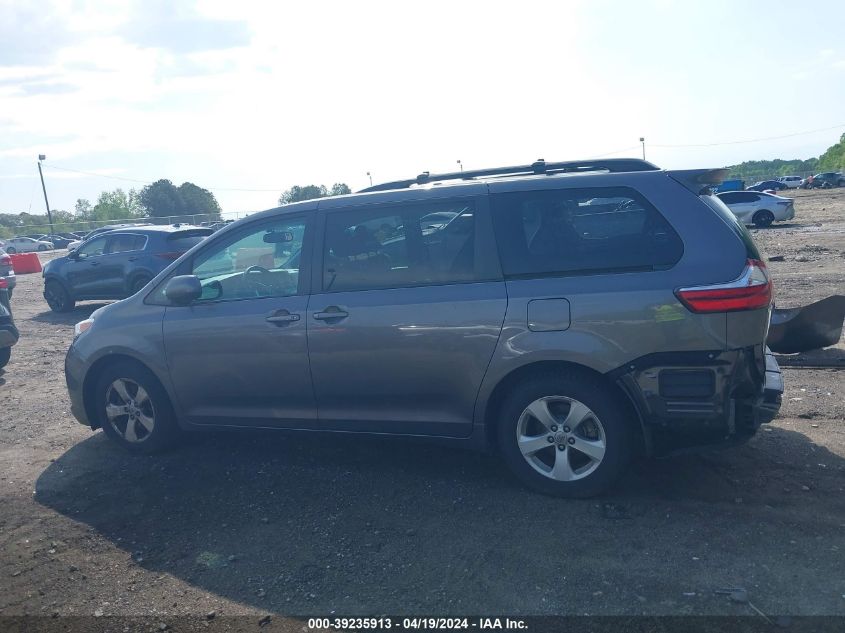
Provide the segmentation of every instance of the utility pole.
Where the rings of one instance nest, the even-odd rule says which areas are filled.
[[[643,159],[644,161],[646,157],[645,154],[645,139],[644,137],[640,137],[639,139],[642,145],[642,153]]]
[[[38,168],[41,181],[42,187],[48,218],[50,229],[50,235],[52,236],[54,233],[53,223],[45,185],[42,170],[41,161],[46,160],[46,156],[41,153],[38,157]]]

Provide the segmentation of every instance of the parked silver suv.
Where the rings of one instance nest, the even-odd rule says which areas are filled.
[[[185,254],[133,297],[100,309],[80,324],[65,363],[74,416],[136,453],[164,449],[184,430],[237,427],[426,436],[499,453],[520,480],[539,491],[562,496],[590,496],[605,490],[637,454],[655,455],[696,445],[745,440],[777,413],[783,388],[778,367],[765,348],[772,294],[768,272],[746,230],[709,189],[724,176],[723,170],[663,171],[644,161],[624,159],[569,163],[545,163],[417,178],[375,186],[358,194],[298,203],[256,214],[226,227]]]

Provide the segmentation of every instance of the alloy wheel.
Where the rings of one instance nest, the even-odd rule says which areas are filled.
[[[114,430],[126,441],[132,443],[142,442],[149,438],[155,427],[155,411],[153,403],[146,390],[139,384],[131,379],[120,378],[113,381],[106,391],[105,402],[105,409],[107,420]]]
[[[526,407],[518,421],[516,435],[518,447],[524,458],[533,469],[546,477],[558,481],[573,481],[586,477],[595,471],[603,460],[606,449],[605,430],[600,420],[590,408],[578,400],[563,396],[547,396],[535,400]]]
[[[55,311],[62,311],[65,303],[61,289],[57,288],[52,283],[48,283],[45,287],[44,295],[49,307]]]

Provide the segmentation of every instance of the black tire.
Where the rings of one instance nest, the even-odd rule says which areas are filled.
[[[133,281],[130,287],[130,296],[136,294],[141,290],[149,283],[152,278],[147,276],[140,276]]]
[[[39,245],[38,247],[38,251],[41,252],[48,250],[46,249],[48,248],[44,245]]]
[[[497,426],[498,446],[508,467],[528,487],[541,493],[559,497],[582,498],[595,496],[605,491],[618,479],[636,453],[636,421],[619,395],[598,379],[576,372],[550,374],[523,382],[511,391],[500,409]],[[539,472],[521,452],[517,438],[520,431],[520,422],[529,407],[540,399],[558,396],[583,403],[600,422],[604,435],[604,454],[597,466],[582,478],[569,481],[560,481]],[[569,448],[559,449],[557,443],[561,439],[539,449],[531,457],[538,456],[545,450],[545,456],[554,461],[558,459],[557,451],[562,450],[561,455],[569,455]],[[555,437],[569,427],[559,427]],[[560,419],[565,420],[569,414],[567,410]],[[540,435],[548,431],[543,426]]]
[[[129,452],[139,454],[154,454],[172,447],[178,442],[180,431],[168,396],[156,377],[146,367],[131,361],[119,361],[105,368],[98,378],[94,393],[97,421],[108,437]],[[107,405],[121,406],[121,402],[126,402],[130,410],[134,409],[138,416],[133,422],[131,413],[117,415],[111,421],[107,413]],[[147,394],[135,400],[126,400],[120,396],[119,389],[114,388],[117,381],[123,383],[126,393],[134,399],[141,393],[137,386]],[[146,420],[153,419],[151,431],[141,422],[141,417]],[[127,429],[131,424],[136,441],[130,441]]]
[[[8,247],[5,249],[7,254],[16,254],[17,252],[15,247]]]
[[[4,368],[9,362],[11,357],[11,347],[7,347],[5,348],[0,348],[0,369]]]
[[[757,228],[766,228],[770,226],[774,221],[774,216],[771,211],[765,210],[760,210],[754,214],[752,220],[754,224]]]
[[[70,312],[75,306],[75,301],[60,282],[53,279],[45,281],[44,297],[52,311],[59,313]]]

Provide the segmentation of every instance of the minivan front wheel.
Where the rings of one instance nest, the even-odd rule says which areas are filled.
[[[61,313],[70,311],[74,308],[75,302],[62,284],[53,279],[45,282],[44,297],[52,311]]]
[[[98,379],[95,395],[100,425],[109,437],[130,452],[150,454],[166,449],[175,443],[179,434],[178,426],[166,392],[152,373],[147,369],[132,362],[118,362],[106,368]]]
[[[582,375],[541,377],[519,385],[504,402],[498,429],[499,446],[506,462],[515,475],[528,486],[542,493],[563,497],[590,497],[605,491],[622,473],[634,453],[633,438],[626,408],[619,402],[618,397],[598,381]]]

